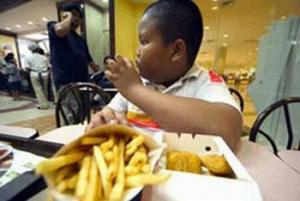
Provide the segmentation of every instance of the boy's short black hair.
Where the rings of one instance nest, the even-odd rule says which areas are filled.
[[[81,3],[79,2],[67,2],[69,3],[65,3],[62,7],[62,10],[65,11],[71,12],[73,10],[77,11],[80,15],[81,18],[83,16],[83,12],[81,7]]]
[[[148,15],[151,19],[155,20],[155,23],[162,35],[163,40],[166,45],[180,38],[186,43],[186,45],[188,56],[188,65],[192,66],[197,55],[203,36],[203,25],[201,13],[197,5],[190,0],[160,0],[147,7],[144,13]]]

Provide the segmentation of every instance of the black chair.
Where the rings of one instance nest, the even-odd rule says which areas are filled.
[[[231,94],[232,95],[237,99],[240,105],[241,112],[243,112],[244,108],[244,102],[243,98],[240,93],[236,90],[232,88],[229,88],[229,90]]]
[[[59,128],[62,124],[62,119],[65,126],[67,125],[83,123],[86,119],[88,123],[91,118],[91,113],[102,109],[105,105],[109,103],[110,99],[110,95],[104,91],[101,87],[96,85],[92,83],[79,82],[77,83],[71,83],[62,88],[58,93],[58,99],[56,105],[55,112],[56,124]]]
[[[259,114],[255,122],[254,123],[249,136],[249,140],[253,142],[256,142],[258,133],[262,134],[268,141],[271,145],[272,148],[275,155],[278,156],[278,148],[275,142],[271,137],[271,136],[261,129],[261,127],[265,121],[274,111],[278,111],[279,109],[283,109],[286,125],[288,138],[287,139],[286,147],[285,147],[287,150],[292,149],[293,139],[294,135],[291,121],[290,114],[289,105],[295,103],[300,103],[300,97],[288,97],[290,98],[285,98],[274,103],[269,106]]]
[[[112,99],[115,96],[118,91],[114,86],[112,82],[111,82],[106,78],[104,72],[102,71],[103,72],[98,71],[100,72],[93,73],[90,77],[91,82],[101,87],[102,87],[103,90],[108,93],[111,97]]]

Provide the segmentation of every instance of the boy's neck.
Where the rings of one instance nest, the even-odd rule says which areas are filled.
[[[185,75],[186,75],[186,73],[193,67],[188,67],[190,68],[187,68],[183,74],[175,79],[167,82],[162,83],[160,84],[166,87],[169,87],[170,86],[176,82]]]

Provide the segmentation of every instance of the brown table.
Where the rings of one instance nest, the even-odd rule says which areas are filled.
[[[253,178],[258,184],[260,188],[264,200],[269,201],[285,201],[283,200],[295,201],[300,199],[300,174],[298,173],[284,162],[277,157],[270,151],[264,147],[260,145],[247,141],[240,141],[235,151],[237,157]]]

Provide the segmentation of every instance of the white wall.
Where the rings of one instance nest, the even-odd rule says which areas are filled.
[[[94,62],[100,66],[100,70],[102,71],[104,57],[108,55],[109,53],[109,46],[107,42],[107,37],[106,35],[110,32],[106,31],[109,29],[108,26],[108,16],[107,12],[103,13],[100,12],[87,4],[85,4],[85,11],[87,42],[88,46],[91,54],[94,60]]]

